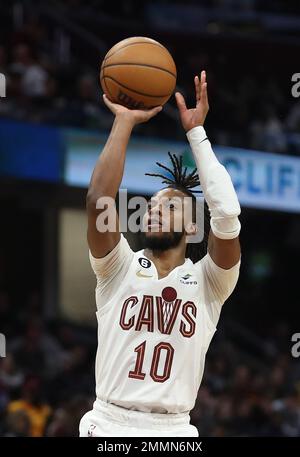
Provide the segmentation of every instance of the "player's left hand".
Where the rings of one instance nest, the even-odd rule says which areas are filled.
[[[175,96],[182,124],[186,132],[197,126],[202,126],[204,122],[209,109],[207,91],[206,72],[202,70],[201,75],[201,81],[198,76],[194,77],[196,100],[196,108],[188,109],[186,106],[185,100],[182,94],[178,92],[176,92]]]

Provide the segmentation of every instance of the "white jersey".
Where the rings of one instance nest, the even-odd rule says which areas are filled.
[[[215,331],[222,305],[234,289],[239,273],[239,263],[229,270],[225,270],[217,266],[208,254],[195,264],[189,259],[185,259],[185,263],[173,269],[166,277],[159,279],[155,265],[144,254],[144,250],[133,252],[122,233],[120,241],[112,251],[102,259],[94,259],[90,252],[90,261],[97,278],[96,296],[98,327],[98,347],[96,359],[96,393],[99,400],[133,410],[157,413],[181,413],[190,411],[194,406],[203,374],[206,353]]]

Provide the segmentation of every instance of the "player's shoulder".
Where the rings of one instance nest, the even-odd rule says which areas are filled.
[[[205,254],[203,257],[196,262],[194,262],[190,259],[189,258],[191,268],[195,271],[198,272],[204,270],[205,266],[205,265],[208,261],[208,254]]]
[[[202,279],[206,277],[207,275],[207,271],[211,269],[211,259],[208,253],[196,262],[193,262],[190,258],[189,261],[189,267],[192,273],[197,277]]]
[[[141,267],[146,269],[151,267],[152,266],[152,262],[144,255],[144,250],[143,248],[139,250],[134,252],[134,259],[133,257],[134,262],[140,265]]]

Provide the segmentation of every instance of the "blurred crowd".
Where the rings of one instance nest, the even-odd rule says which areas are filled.
[[[279,348],[278,341],[279,331],[273,335],[273,339],[265,338],[262,342],[263,346],[271,345],[275,351],[269,359],[253,360],[249,353],[240,352],[238,340],[234,344],[229,340],[220,338],[213,342],[207,357],[204,379],[199,391],[196,405],[191,415],[192,421],[197,427],[201,436],[300,436],[300,364],[293,359],[288,348],[290,336],[288,332],[284,334],[285,342],[285,350]]]
[[[63,321],[49,322],[42,321],[38,293],[33,293],[13,314],[9,296],[3,290],[0,294],[0,312],[1,332],[5,334],[7,339],[6,358],[0,358],[0,436],[14,437],[23,436],[49,436],[53,437],[68,436],[78,436],[78,424],[83,414],[91,408],[94,400],[94,363],[97,337],[95,328],[82,328]],[[268,357],[260,357],[247,350],[239,348],[241,341],[234,341],[223,334],[224,321],[213,342],[207,357],[204,378],[192,416],[192,423],[196,425],[201,436],[300,436],[300,362],[291,357],[289,328],[280,326],[265,335],[263,342]]]
[[[0,72],[7,77],[6,99],[1,99],[0,108],[0,116],[33,122],[107,130],[111,127],[112,117],[101,101],[101,90],[98,77],[99,64],[104,56],[100,53],[97,62],[87,53],[75,53],[76,46],[71,46],[67,36],[62,33],[57,35],[37,16],[31,15],[22,26],[7,34],[0,42]],[[174,56],[178,69],[178,89],[184,92],[190,105],[194,104],[193,76],[202,69],[207,69],[211,110],[207,119],[207,126],[214,143],[224,145],[249,148],[273,152],[300,155],[300,98],[291,97],[291,76],[289,72],[283,78],[273,70],[277,68],[264,68],[263,61],[244,69],[244,62],[237,68],[237,60],[225,52],[210,52],[196,51],[197,44],[194,39],[194,46],[188,53],[177,37],[177,42],[170,41],[170,50]],[[152,135],[175,139],[183,139],[182,129],[178,128],[178,117],[173,97],[158,118],[137,129],[138,133],[148,136]],[[107,42],[106,52],[113,43],[110,37]]]
[[[24,305],[23,311],[19,309],[12,313],[10,298],[7,293],[0,292],[0,312],[1,332],[6,336],[6,357],[0,359],[0,436],[78,436],[78,429],[80,417],[91,408],[94,398],[94,364],[96,337],[96,329],[79,328],[64,322],[56,322],[46,323],[42,320],[36,293],[32,294]]]
[[[107,129],[111,122],[111,118],[100,102],[100,91],[96,84],[95,75],[84,72],[84,68],[73,64],[66,65],[57,63],[50,59],[48,55],[39,54],[32,44],[22,40],[13,45],[8,52],[7,46],[0,46],[0,72],[6,76],[6,98],[1,100],[0,109],[0,115],[4,117],[19,120],[58,125],[103,129]]]

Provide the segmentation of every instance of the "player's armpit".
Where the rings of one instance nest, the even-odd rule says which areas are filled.
[[[114,295],[127,274],[131,264],[134,254],[122,232],[120,235],[120,240],[111,252],[109,252],[105,257],[99,258],[95,258],[90,251],[89,253],[90,263],[97,278],[96,297],[97,310],[102,309],[111,299]]]
[[[209,297],[210,302],[216,300],[223,304],[227,298],[231,295],[236,285],[239,275],[240,264],[240,260],[233,266],[229,269],[225,269],[217,265],[214,260],[209,253],[200,261],[202,267],[205,281],[208,287]]]
[[[132,260],[134,253],[130,247],[126,239],[123,234],[120,234],[120,240],[112,250],[102,258],[95,258],[90,250],[89,254],[90,262],[93,270],[99,282],[104,283],[108,279],[110,280],[123,268],[127,269]]]
[[[205,297],[205,304],[212,322],[216,326],[218,321],[221,309],[224,303],[234,290],[238,280],[240,265],[240,260],[233,266],[229,269],[226,269],[219,267],[208,253],[208,254],[195,264],[198,266],[203,276],[204,291]]]

